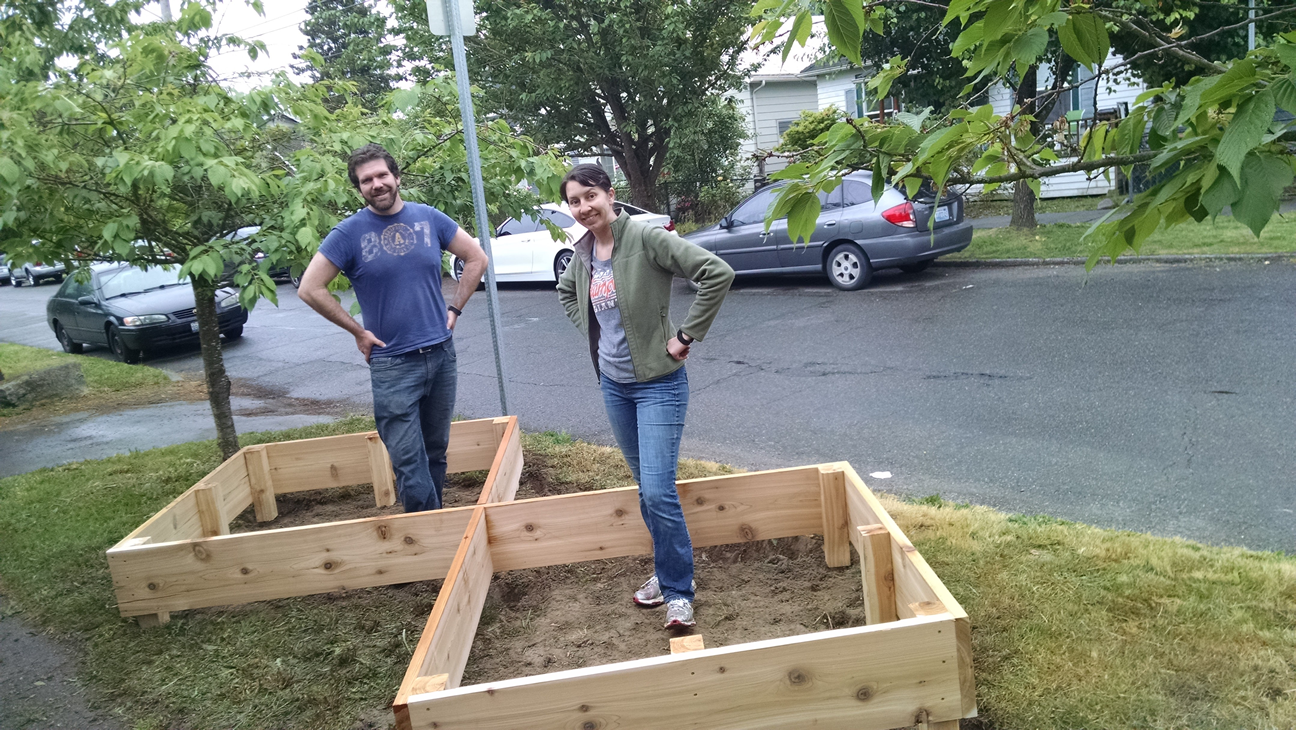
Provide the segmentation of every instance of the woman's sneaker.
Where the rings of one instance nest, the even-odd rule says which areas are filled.
[[[657,577],[654,573],[639,589],[635,591],[632,597],[633,602],[639,606],[648,608],[660,606],[665,602]],[[696,581],[692,581],[692,589],[696,592]]]
[[[665,628],[692,627],[696,625],[692,605],[689,600],[682,598],[676,598],[668,602],[667,606]]]

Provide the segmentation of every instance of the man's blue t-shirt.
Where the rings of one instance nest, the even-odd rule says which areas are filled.
[[[318,251],[345,273],[355,290],[362,312],[364,326],[387,346],[371,350],[371,357],[394,356],[444,341],[452,335],[447,325],[446,308],[441,292],[442,252],[450,243],[460,226],[434,207],[406,201],[400,211],[393,215],[378,215],[366,207],[340,223],[328,234]]]

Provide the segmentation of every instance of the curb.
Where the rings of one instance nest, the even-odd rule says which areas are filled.
[[[1116,259],[1115,264],[1138,264],[1155,263],[1172,264],[1210,262],[1252,262],[1268,260],[1279,260],[1289,262],[1296,262],[1296,251],[1267,254],[1223,254],[1124,256]],[[1063,258],[1027,258],[972,260],[934,260],[932,266],[937,267],[970,268],[995,268],[1041,266],[1085,265],[1089,259],[1078,257],[1067,257]],[[1098,263],[1111,262],[1105,258]]]

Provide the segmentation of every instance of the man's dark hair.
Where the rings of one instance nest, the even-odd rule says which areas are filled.
[[[563,203],[567,201],[566,189],[568,181],[573,181],[585,187],[598,187],[607,192],[611,192],[613,188],[611,180],[602,166],[591,163],[582,163],[573,167],[564,178],[560,187],[560,193]]]
[[[370,143],[355,150],[350,156],[348,163],[348,176],[353,185],[358,190],[360,186],[356,171],[357,167],[374,160],[383,160],[393,177],[400,177],[399,165],[386,149],[377,143]]]

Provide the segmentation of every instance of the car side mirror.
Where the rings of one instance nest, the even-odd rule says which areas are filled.
[[[82,305],[91,306],[95,305],[95,301],[93,297],[89,296],[83,296],[77,299],[77,303]]]
[[[724,216],[718,224],[719,228],[724,229],[729,229],[733,227],[733,220],[728,216]]]

